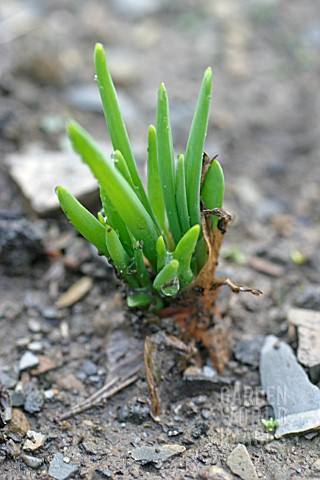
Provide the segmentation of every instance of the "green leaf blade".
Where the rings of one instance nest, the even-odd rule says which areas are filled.
[[[148,132],[148,195],[151,206],[159,222],[162,231],[165,236],[168,237],[168,231],[164,200],[162,191],[160,178],[158,161],[157,154],[157,141],[156,130],[154,126],[150,124]]]
[[[209,167],[202,185],[201,193],[201,197],[205,206],[207,209],[222,208],[225,187],[224,174],[221,165],[215,158]],[[217,216],[212,216],[212,222],[213,230],[215,230],[219,220]]]
[[[175,198],[175,182],[174,159],[173,147],[169,113],[169,105],[166,90],[164,84],[161,84],[158,94],[158,101],[156,119],[157,145],[157,153],[160,179],[167,216],[174,243],[177,244],[181,237],[180,225]]]
[[[176,201],[177,209],[179,217],[181,233],[184,234],[188,231],[190,227],[186,192],[185,176],[184,155],[179,155],[176,167]]]
[[[171,260],[171,262],[166,265],[158,274],[153,282],[153,286],[159,293],[169,297],[173,296],[177,294],[180,288],[179,280],[178,278],[179,262],[176,260]]]
[[[126,226],[110,199],[108,193],[100,186],[100,196],[104,212],[107,218],[108,224],[115,230],[119,237],[121,242],[129,256],[133,256],[133,243],[131,240],[131,238]]]
[[[101,43],[96,44],[94,58],[97,82],[101,98],[106,122],[113,146],[114,150],[119,150],[125,159],[136,190],[137,195],[148,212],[152,216],[153,214],[139,174],[130,143],[126,127],[121,112],[117,95],[108,66],[104,50]]]
[[[178,260],[179,264],[179,276],[181,288],[185,287],[185,286],[190,284],[194,279],[194,275],[191,268],[192,255],[194,253],[199,236],[200,232],[200,225],[195,225],[189,229],[181,239],[178,244],[173,254],[173,259]]]
[[[97,248],[99,253],[101,253],[108,257],[110,256],[105,240],[105,228],[79,201],[66,189],[60,186],[55,189],[62,209],[69,220],[80,233],[85,238]]]
[[[190,225],[200,224],[200,187],[202,164],[202,159],[207,128],[209,116],[209,112],[211,100],[212,82],[212,71],[209,66],[204,74],[199,94],[191,127],[186,149],[185,156],[186,188],[187,196],[188,210],[190,217]]]
[[[105,228],[106,244],[112,261],[117,271],[124,280],[133,288],[137,288],[139,287],[138,283],[136,279],[130,272],[130,258],[123,247],[119,238],[117,234],[108,224]]]
[[[103,155],[91,136],[75,122],[71,122],[68,127],[69,135],[74,148],[81,156],[84,162],[88,165],[102,187],[107,193],[121,218],[136,239],[143,240],[143,250],[153,269],[156,270],[156,256],[155,245],[160,232],[159,232],[145,208],[122,175],[117,171],[109,160]]]

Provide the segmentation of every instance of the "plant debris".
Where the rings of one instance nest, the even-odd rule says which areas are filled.
[[[84,276],[80,279],[69,288],[65,293],[60,296],[55,305],[56,307],[61,309],[69,307],[73,305],[84,297],[91,289],[93,285],[93,281],[91,277]]]

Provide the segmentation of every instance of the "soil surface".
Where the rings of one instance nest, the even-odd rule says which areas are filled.
[[[93,478],[200,479],[239,478],[226,465],[229,455],[239,443],[245,445],[259,478],[271,479],[319,478],[320,438],[317,432],[276,440],[260,423],[273,414],[259,383],[259,350],[265,336],[272,333],[296,348],[296,335],[287,325],[287,310],[294,306],[320,310],[320,207],[320,89],[320,13],[318,1],[277,0],[247,1],[225,0],[144,1],[54,0],[41,1],[3,0],[0,9],[0,88],[2,95],[0,110],[0,247],[1,257],[0,298],[0,374],[2,411],[9,391],[13,405],[13,419],[0,429],[0,479]],[[56,217],[40,219],[32,212],[22,194],[9,177],[4,161],[10,153],[22,153],[31,144],[56,152],[67,148],[64,126],[65,118],[75,118],[101,141],[108,143],[103,116],[94,98],[93,48],[97,41],[104,43],[122,103],[130,137],[143,173],[146,154],[147,125],[155,122],[156,95],[160,82],[164,81],[169,94],[174,142],[177,154],[184,150],[202,73],[209,64],[214,70],[213,105],[206,146],[210,157],[218,153],[226,176],[226,207],[236,218],[225,239],[217,274],[264,291],[260,299],[248,294],[233,295],[224,286],[218,303],[223,316],[232,322],[234,353],[224,373],[218,379],[204,353],[206,378],[183,383],[171,364],[162,373],[168,382],[162,396],[162,413],[158,419],[152,418],[144,369],[140,369],[137,381],[94,408],[64,420],[58,418],[104,385],[107,377],[131,353],[139,358],[144,335],[159,332],[177,333],[170,319],[161,320],[127,312],[123,304],[121,291],[110,268],[71,227],[60,213]],[[61,294],[85,276],[87,294],[70,307],[59,308],[55,305]],[[252,357],[240,342],[247,338],[254,352]],[[175,366],[182,360],[168,352]],[[33,439],[28,448],[26,431]],[[151,460],[147,447],[154,447]],[[31,431],[41,434],[37,441]]]

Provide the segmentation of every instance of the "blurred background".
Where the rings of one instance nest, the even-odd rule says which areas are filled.
[[[319,91],[320,49],[320,14],[318,1],[276,0],[120,0],[33,0],[2,0],[0,8],[0,88],[2,96],[0,110],[1,166],[2,177],[0,198],[2,210],[25,211],[26,199],[30,202],[30,184],[43,203],[47,201],[42,174],[52,153],[52,163],[47,174],[62,180],[74,175],[75,156],[70,157],[64,129],[66,119],[75,118],[103,143],[108,154],[112,151],[104,123],[98,91],[94,81],[93,52],[96,41],[104,44],[137,160],[143,170],[146,159],[147,126],[155,121],[157,90],[161,81],[165,82],[169,94],[174,142],[177,155],[184,151],[203,70],[210,64],[214,72],[213,99],[206,148],[210,156],[218,154],[226,174],[227,188],[226,206],[241,220],[240,234],[251,240],[273,238],[271,222],[282,236],[319,223],[320,171],[319,157],[320,131],[320,95]],[[36,215],[45,216],[55,210],[50,199],[48,208],[34,207]],[[53,197],[52,177],[45,189]],[[62,166],[71,158],[70,173]]]

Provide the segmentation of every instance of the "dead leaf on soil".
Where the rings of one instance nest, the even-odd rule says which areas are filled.
[[[39,365],[35,368],[31,370],[31,374],[35,376],[40,375],[57,368],[57,364],[51,359],[48,357],[44,355],[38,355],[39,363]]]
[[[93,285],[93,281],[91,277],[85,276],[76,282],[64,293],[60,297],[55,304],[57,308],[66,308],[71,306],[83,298],[91,289]]]

